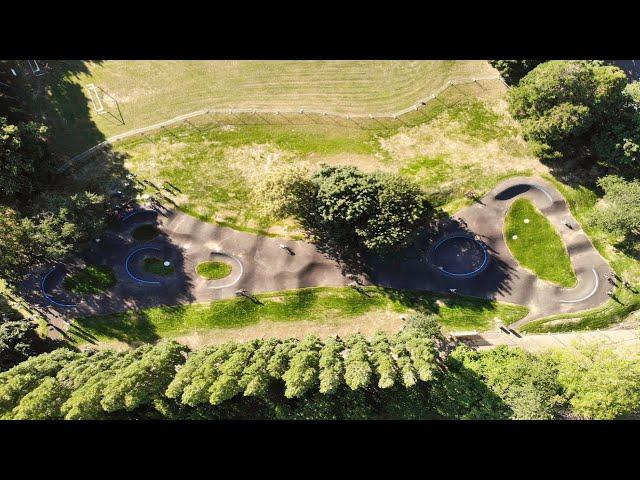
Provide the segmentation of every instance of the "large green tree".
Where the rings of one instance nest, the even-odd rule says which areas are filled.
[[[10,321],[6,322],[0,322],[0,371],[6,370],[14,366],[32,356],[38,353],[41,340],[36,332],[36,327],[33,323],[25,321]]]
[[[593,212],[593,221],[598,225],[604,229],[615,234],[623,236],[631,236],[640,234],[640,180],[628,181],[619,176],[612,175],[608,175],[598,180],[598,185],[603,189],[605,193],[602,204]]]
[[[576,346],[575,350],[559,349],[548,355],[558,372],[558,382],[564,389],[573,411],[577,416],[588,419],[611,419],[640,412],[640,356],[624,356],[601,344],[592,343]]]
[[[595,61],[549,61],[538,66],[526,75],[509,93],[510,111],[522,123],[524,137],[533,143],[538,154],[544,158],[567,158],[576,159],[584,163],[599,161],[618,167],[638,166],[640,157],[635,146],[640,142],[640,133],[638,129],[637,102],[634,97],[635,89],[628,89],[626,75],[618,67]]]
[[[276,216],[294,215],[314,241],[335,251],[352,251],[384,253],[397,250],[406,246],[420,227],[428,227],[433,215],[433,211],[423,191],[416,185],[405,178],[380,172],[366,173],[354,167],[324,165],[308,179],[299,169],[286,170],[266,178],[260,190],[260,201]]]
[[[33,192],[47,177],[51,170],[51,160],[47,150],[46,141],[46,134],[47,130],[45,126],[34,122],[20,123],[16,125],[9,124],[5,117],[0,116],[0,199],[8,199],[20,194],[27,195]]]
[[[26,270],[31,266],[47,260],[59,260],[71,252],[78,237],[76,225],[68,220],[65,212],[59,212],[55,214],[51,212],[44,212],[31,218],[27,217],[21,217],[17,211],[0,205],[0,276],[14,280],[20,279]]]
[[[490,389],[507,405],[511,411],[510,417],[514,419],[542,420],[555,418],[563,404],[562,389],[556,378],[557,373],[549,363],[523,350],[501,346],[494,349],[483,352],[474,351],[465,347],[460,347],[453,353],[454,357],[462,361],[463,365],[479,375]]]

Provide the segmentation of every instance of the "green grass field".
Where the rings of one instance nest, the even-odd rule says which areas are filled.
[[[196,270],[197,273],[204,278],[209,279],[220,279],[226,277],[231,273],[232,269],[231,265],[225,262],[213,261],[207,261],[201,263],[197,265]]]
[[[23,72],[24,90],[19,93],[21,97],[27,98],[33,111],[51,126],[52,140],[58,151],[68,155],[74,155],[113,135],[158,123],[196,110],[236,108],[293,111],[301,109],[360,114],[396,112],[430,96],[450,80],[493,77],[498,73],[485,61],[352,61],[152,61],[130,60],[66,61],[48,60],[45,75],[32,76],[26,61],[13,62],[12,66]],[[100,113],[95,112],[94,101],[105,110]],[[94,85],[98,98],[89,91],[88,85]]]
[[[103,292],[114,286],[116,282],[116,278],[112,270],[108,267],[93,265],[89,265],[84,268],[78,270],[66,276],[63,282],[63,287],[70,292],[88,294],[98,294]]]
[[[525,316],[528,310],[524,307],[470,297],[451,297],[428,293],[408,292],[367,286],[360,291],[350,288],[336,288],[320,287],[306,289],[267,293],[255,295],[260,303],[255,303],[247,299],[222,300],[204,304],[154,308],[117,314],[77,318],[69,332],[81,343],[89,339],[96,341],[116,340],[130,344],[137,342],[151,342],[163,338],[173,338],[190,333],[216,329],[235,329],[262,322],[294,323],[302,320],[319,324],[340,324],[365,315],[373,317],[382,312],[406,313],[415,310],[437,313],[445,330],[486,330],[493,326],[496,319],[509,324]]]
[[[116,109],[115,98],[126,125],[117,125],[104,115],[91,114],[91,118],[106,136],[160,122],[179,115],[204,108],[318,109],[349,113],[393,112],[407,107],[421,99],[427,97],[451,79],[496,75],[495,71],[483,61],[166,61],[109,60],[89,63],[87,72],[80,73],[72,80],[83,86],[93,84],[103,89],[102,100],[106,108]]]
[[[168,180],[182,191],[172,198],[183,211],[201,219],[248,232],[300,238],[300,233],[293,221],[278,221],[262,216],[252,192],[266,173],[282,165],[296,163],[315,169],[322,163],[341,165],[354,165],[366,171],[377,169],[401,174],[414,179],[425,189],[433,203],[452,213],[471,202],[462,195],[466,190],[486,191],[499,181],[510,176],[546,172],[545,167],[531,155],[513,120],[501,110],[504,106],[501,100],[486,103],[471,96],[449,107],[435,110],[429,119],[417,119],[415,125],[389,127],[373,126],[369,129],[352,128],[341,125],[242,125],[230,126],[218,123],[207,123],[178,126],[118,142],[113,153],[99,156],[77,171],[77,175],[95,175],[96,166],[121,166],[158,185]]]
[[[513,202],[504,222],[504,236],[510,251],[516,260],[524,267],[530,270],[540,278],[565,287],[571,287],[576,284],[577,279],[565,246],[559,234],[544,215],[528,199],[518,199]]]

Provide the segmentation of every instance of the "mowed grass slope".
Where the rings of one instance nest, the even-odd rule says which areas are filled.
[[[527,199],[518,199],[513,202],[508,213],[505,218],[504,229],[505,240],[513,256],[520,264],[534,273],[540,278],[565,287],[575,286],[577,279],[565,246],[560,236],[548,219]]]
[[[451,79],[496,75],[496,71],[485,61],[219,61],[169,61],[110,60],[87,64],[88,72],[77,75],[73,80],[82,86],[92,83],[101,88],[117,101],[117,107],[109,96],[103,95],[103,102],[108,109],[116,111],[118,106],[126,124],[119,125],[107,116],[92,113],[91,118],[106,137],[129,130],[157,123],[185,113],[206,108],[316,109],[347,113],[389,113],[405,108],[430,95]]]
[[[493,327],[496,318],[509,325],[528,313],[525,307],[470,297],[453,297],[424,292],[410,292],[374,287],[367,287],[362,289],[317,287],[313,288],[260,294],[256,295],[258,302],[242,298],[217,301],[205,304],[153,308],[140,311],[129,311],[124,313],[80,318],[75,320],[69,332],[79,342],[117,341],[131,344],[156,341],[161,338],[176,338],[184,335],[213,330],[237,330],[254,324],[262,326],[274,323],[283,323],[295,328],[295,323],[300,322],[318,326],[327,325],[338,327],[357,321],[359,326],[371,322],[382,315],[392,314],[398,324],[400,315],[416,310],[437,314],[445,330],[485,330]]]

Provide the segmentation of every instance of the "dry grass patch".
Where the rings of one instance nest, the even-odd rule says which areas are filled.
[[[527,144],[522,140],[518,126],[505,112],[491,107],[500,103],[493,102],[469,101],[461,103],[442,112],[430,121],[415,127],[401,129],[398,133],[379,140],[381,148],[400,166],[400,173],[412,177],[430,194],[432,201],[450,213],[455,212],[469,203],[462,195],[468,190],[474,190],[479,194],[484,193],[501,180],[514,175],[544,174],[549,170],[529,152]]]
[[[293,324],[282,324],[271,322],[261,322],[255,325],[242,328],[227,330],[211,330],[196,332],[175,338],[175,340],[193,349],[197,349],[207,345],[218,344],[231,340],[242,342],[249,341],[256,338],[302,338],[310,334],[318,335],[321,339],[337,335],[343,338],[354,333],[360,333],[367,338],[371,338],[376,332],[381,331],[388,333],[398,332],[406,323],[397,312],[379,311],[372,315],[364,315],[356,317],[345,318],[335,317],[327,324],[307,321],[300,321]]]

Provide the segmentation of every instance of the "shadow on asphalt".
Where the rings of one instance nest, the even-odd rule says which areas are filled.
[[[393,257],[370,257],[365,269],[366,277],[374,284],[401,290],[432,291],[447,293],[454,287],[459,294],[494,299],[499,293],[507,294],[512,292],[511,280],[516,270],[499,258],[498,253],[487,244],[487,239],[477,238],[485,245],[488,255],[488,265],[476,275],[465,278],[450,276],[438,270],[432,262],[430,253],[432,248],[440,239],[450,235],[460,234],[472,237],[476,235],[463,220],[440,214],[437,224],[430,230],[420,232],[415,242],[408,248]]]
[[[494,197],[496,199],[502,201],[508,200],[528,191],[532,188],[530,185],[523,184],[519,184],[508,188],[502,191]]]

